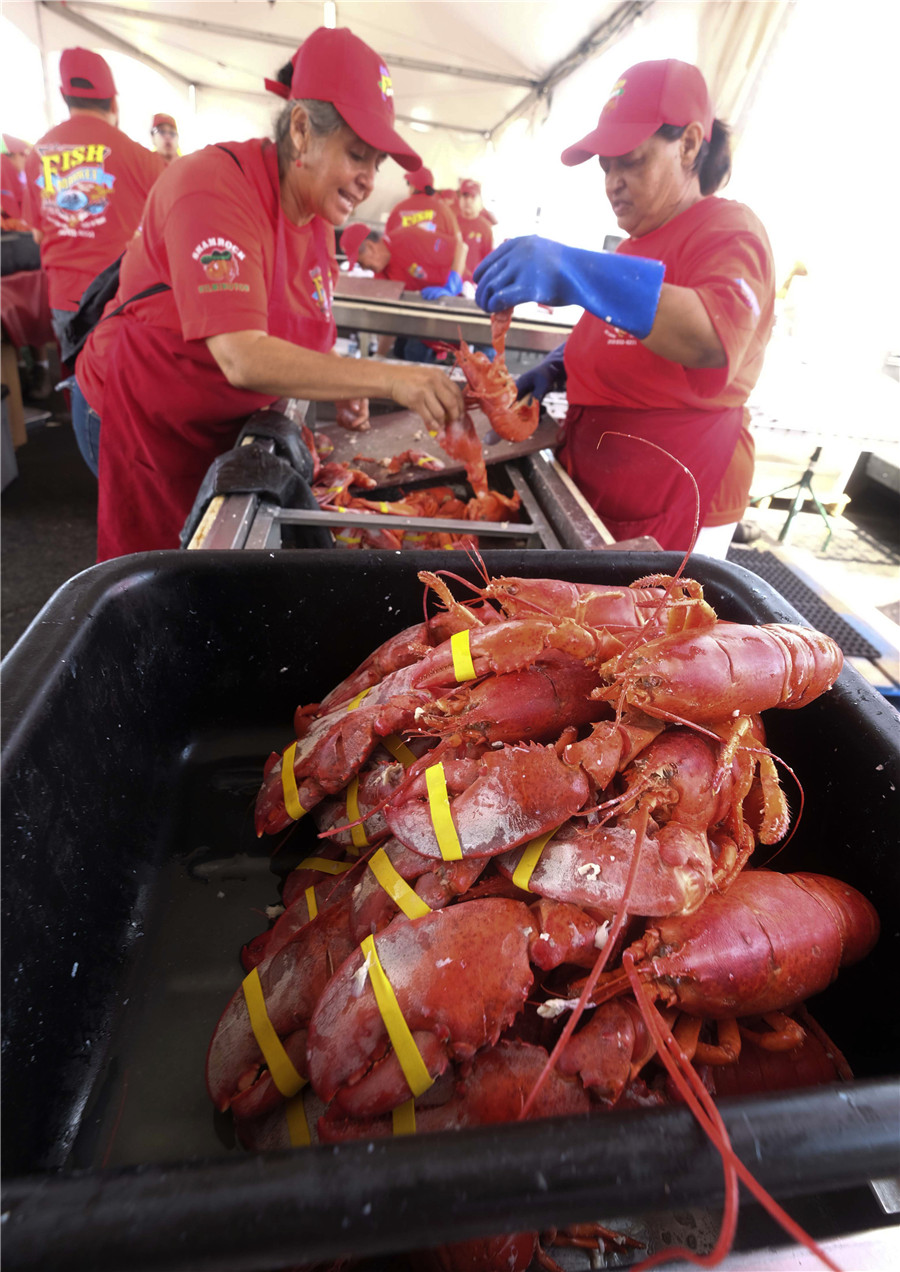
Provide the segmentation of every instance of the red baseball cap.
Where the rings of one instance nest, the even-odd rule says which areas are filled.
[[[481,184],[473,179],[465,179],[460,182],[459,189],[459,193],[465,195],[481,195]]]
[[[405,175],[405,180],[413,187],[414,191],[424,190],[426,186],[434,188],[434,176],[432,171],[428,168],[420,165],[418,168],[408,171]]]
[[[267,89],[286,99],[326,101],[334,105],[342,117],[364,142],[389,155],[408,171],[421,166],[421,157],[407,145],[395,130],[392,80],[389,69],[381,57],[348,29],[319,27],[305,40],[292,58],[293,74],[290,87],[268,79],[264,80]]]
[[[60,61],[61,91],[64,95],[92,99],[108,99],[116,96],[117,92],[111,69],[103,57],[92,51],[78,47],[63,50]]]
[[[351,268],[356,264],[361,246],[371,232],[370,228],[365,224],[357,222],[350,225],[342,232],[340,240],[340,250],[345,253]]]
[[[169,126],[177,132],[177,125],[174,118],[167,114],[158,113],[154,115],[151,127],[152,130],[162,126]]]
[[[575,144],[563,151],[561,158],[564,165],[575,166],[594,156],[617,156],[628,153],[650,137],[664,124],[683,126],[696,120],[702,123],[706,140],[711,138],[714,112],[703,75],[696,66],[675,59],[641,62],[627,70],[618,79],[601,111],[597,127]]]

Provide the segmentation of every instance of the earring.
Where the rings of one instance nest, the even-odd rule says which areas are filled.
[[[302,168],[303,164],[302,158],[297,158],[294,163],[294,166],[299,169]]]

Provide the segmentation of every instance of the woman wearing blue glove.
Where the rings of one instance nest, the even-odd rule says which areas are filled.
[[[570,166],[598,156],[608,198],[620,227],[628,235],[613,253],[584,251],[534,236],[507,241],[476,269],[477,302],[491,313],[529,300],[552,305],[577,304],[586,310],[566,344],[562,369],[558,350],[521,379],[519,392],[549,390],[566,383],[569,406],[560,458],[617,540],[650,534],[665,548],[683,550],[690,544],[696,506],[693,487],[681,468],[657,446],[691,470],[700,491],[700,552],[723,557],[748,501],[755,454],[745,403],[759,375],[773,323],[775,283],[771,249],[763,225],[746,206],[714,196],[732,169],[727,127],[715,118],[704,79],[696,67],[673,59],[640,63],[618,79],[592,132],[562,154]]]

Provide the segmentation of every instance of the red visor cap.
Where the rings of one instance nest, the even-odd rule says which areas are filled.
[[[594,156],[618,156],[628,153],[650,137],[664,124],[684,126],[696,120],[702,123],[706,141],[711,139],[714,112],[703,75],[696,66],[675,59],[642,62],[626,70],[616,82],[600,114],[597,127],[575,144],[563,151],[561,158],[564,165],[575,166]]]
[[[165,114],[155,114],[150,128],[155,129],[164,126],[170,127],[177,132],[177,125],[175,119],[169,115]]]
[[[356,264],[361,246],[371,232],[369,227],[361,223],[355,223],[350,225],[342,232],[340,242],[340,250],[345,253],[351,268]]]
[[[103,57],[92,51],[78,47],[63,50],[60,61],[61,91],[64,95],[93,99],[109,99],[116,96],[117,92],[111,69]]]
[[[472,196],[481,194],[481,187],[480,183],[472,179],[466,179],[460,182],[459,190],[459,194]]]
[[[434,176],[432,170],[420,165],[419,167],[413,170],[407,171],[405,179],[415,191],[421,191],[428,187],[434,188]]]
[[[10,155],[14,155],[19,154],[26,155],[31,151],[31,146],[25,141],[9,134],[2,133],[4,152]]]
[[[364,142],[395,159],[407,172],[421,167],[421,157],[407,145],[394,127],[393,89],[390,71],[381,57],[348,29],[319,27],[305,40],[292,59],[293,75],[290,88],[275,81],[265,80],[266,89],[287,99],[331,102],[345,121]]]

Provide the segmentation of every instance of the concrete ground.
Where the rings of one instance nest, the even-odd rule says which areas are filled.
[[[833,534],[826,547],[827,527],[810,503],[792,519],[785,541],[778,542],[790,510],[789,503],[780,500],[766,508],[749,508],[742,524],[743,530],[759,534],[744,546],[775,554],[828,605],[878,649],[880,656],[875,660],[852,658],[853,665],[875,686],[890,690],[900,685],[900,503],[880,502],[874,509],[861,499],[849,502],[842,515],[828,514]]]

